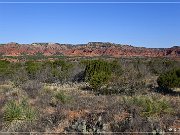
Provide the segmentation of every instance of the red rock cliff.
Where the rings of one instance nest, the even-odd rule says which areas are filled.
[[[108,43],[96,42],[89,42],[91,43],[80,45],[59,44],[57,43],[43,43],[23,44],[11,43],[0,45],[0,54],[6,56],[17,56],[25,54],[30,55],[35,55],[38,53],[40,53],[47,56],[55,55],[74,56],[105,56],[120,57],[124,56],[125,57],[141,56],[148,57],[174,57],[179,58],[180,56],[180,47],[176,46],[171,48],[160,48],[162,49],[156,48],[152,49],[154,48],[135,47],[128,45],[124,45]]]

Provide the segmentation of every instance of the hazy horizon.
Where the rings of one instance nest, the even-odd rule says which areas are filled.
[[[39,3],[1,3],[4,0],[0,0],[0,5],[0,43],[4,43],[15,42],[25,44],[29,44],[39,42],[47,43],[51,42],[56,43],[79,44],[85,44],[89,42],[109,42],[119,44],[125,44],[138,47],[157,48],[168,48],[174,46],[178,46],[180,43],[180,18],[178,17],[180,13],[180,3],[171,3],[167,4],[159,3],[146,4],[138,3],[126,3],[122,4],[114,3],[91,3],[87,4],[83,3],[51,3],[47,4]],[[132,0],[112,0],[115,2],[136,2]],[[65,2],[88,2],[84,0],[69,0]],[[169,0],[157,0],[160,2],[173,2]],[[100,2],[112,2],[109,0],[97,0]],[[38,2],[51,2],[47,0],[38,0]],[[147,0],[137,0],[140,2],[147,2]],[[53,0],[53,2],[63,2],[59,0]],[[148,2],[158,2],[154,0],[148,0]],[[16,0],[9,0],[9,2],[16,2]],[[98,2],[94,0],[89,0],[89,2]],[[28,2],[21,0],[17,1],[20,2]],[[36,0],[27,0],[31,2]],[[173,1],[180,2],[178,0]]]

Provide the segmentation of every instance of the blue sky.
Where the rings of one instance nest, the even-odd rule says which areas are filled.
[[[49,42],[70,43],[74,44],[91,42],[92,41],[97,41],[118,43],[134,45],[135,46],[141,46],[153,48],[170,47],[174,45],[180,45],[180,4],[164,4],[159,4],[0,4],[0,43],[16,42],[21,43],[44,42]],[[115,1],[134,1],[132,0],[112,0]],[[24,0],[8,0],[11,1],[13,2],[18,1],[22,1]],[[82,0],[67,0],[70,1],[84,1]],[[157,0],[160,2],[169,0]],[[40,1],[51,1],[49,0],[37,0]],[[97,0],[100,1],[111,1],[109,0]],[[85,0],[88,1],[96,1],[94,0]],[[29,1],[36,1],[34,0],[26,0]],[[140,1],[146,1],[144,0],[137,0]],[[154,0],[147,0],[150,1],[156,1]],[[1,3],[3,0],[0,0]],[[52,0],[57,1],[59,0]]]

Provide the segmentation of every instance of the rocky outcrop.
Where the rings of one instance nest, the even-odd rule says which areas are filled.
[[[42,54],[46,56],[58,55],[71,56],[102,56],[123,57],[132,57],[136,56],[143,57],[168,57],[179,58],[180,56],[180,46],[175,46],[171,48],[152,48],[138,47],[134,47],[130,45],[125,45],[109,43],[97,42],[91,42],[87,44],[77,45],[64,44],[54,43],[43,43],[23,44],[14,43],[2,44],[0,46],[0,54],[6,56],[11,56],[30,55]]]

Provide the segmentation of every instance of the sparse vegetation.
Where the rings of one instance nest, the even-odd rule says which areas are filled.
[[[39,54],[43,61],[36,61],[31,58],[31,61],[17,62],[0,61],[0,131],[5,132],[55,132],[64,133],[73,132],[85,134],[96,134],[104,132],[151,132],[155,134],[159,134],[162,132],[169,132],[170,128],[178,126],[180,107],[179,91],[171,95],[172,90],[168,94],[157,91],[160,87],[164,89],[178,89],[180,72],[178,67],[179,61],[175,62],[170,60],[151,58],[121,58],[117,59],[109,58],[89,58],[78,58],[75,60],[77,61],[58,57],[55,61],[50,61]],[[30,56],[26,56],[25,59],[28,60]],[[170,132],[175,132],[174,129]]]
[[[32,98],[36,98],[34,97],[38,96],[39,93],[42,88],[43,87],[41,83],[36,80],[37,81],[28,81],[22,85],[22,89],[25,90],[29,97],[30,96]]]

